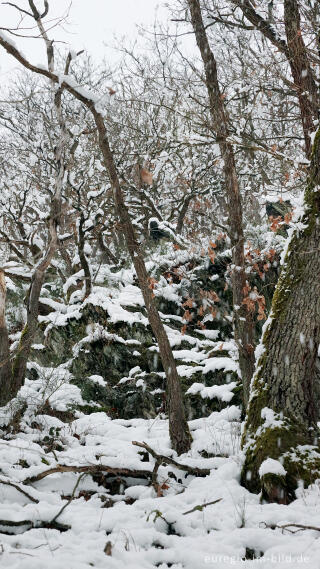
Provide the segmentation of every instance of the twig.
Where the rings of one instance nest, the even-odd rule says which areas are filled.
[[[196,506],[190,510],[183,512],[183,515],[186,515],[194,512],[195,511],[201,511],[206,507],[220,502],[221,500],[222,502],[222,498],[219,498],[219,499],[206,503],[199,505]]]
[[[153,450],[146,442],[141,443],[136,441],[132,441],[133,445],[143,448],[161,464],[171,464],[177,468],[177,469],[185,471],[196,476],[206,476],[210,474],[210,469],[194,467],[184,464],[178,462],[172,458],[162,455],[160,455]]]
[[[292,533],[296,533],[300,530],[312,530],[320,532],[320,527],[306,525],[294,523],[290,523],[281,525],[275,524],[268,524],[264,522],[263,523],[266,528],[275,529],[280,529],[283,531],[282,532],[286,529]],[[291,528],[289,527],[297,528],[297,531],[291,531],[291,530],[287,528]]]
[[[159,467],[161,463],[157,460],[156,460],[152,474],[152,484],[158,496],[159,490],[159,485],[157,479],[157,475]]]
[[[2,480],[1,478],[0,480],[0,484],[2,484],[10,486],[14,488],[23,494],[30,500],[35,503],[39,503],[39,500],[35,498],[34,498],[24,490],[17,485],[12,482]]]
[[[54,524],[59,516],[60,516],[65,509],[71,502],[74,498],[76,490],[81,480],[86,474],[87,473],[82,473],[78,478],[78,479],[74,487],[71,495],[69,499],[62,507],[56,515],[51,521],[50,524]]]

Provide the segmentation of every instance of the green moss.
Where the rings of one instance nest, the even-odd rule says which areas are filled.
[[[289,452],[284,455],[284,466],[287,472],[287,478],[291,486],[296,486],[297,482],[302,481],[305,487],[309,485],[319,478],[320,474],[320,459],[319,448],[310,446],[307,450],[300,450],[298,446],[293,453]]]
[[[312,433],[306,431],[303,425],[299,425],[294,420],[284,419],[282,425],[262,429],[247,446],[245,461],[242,472],[242,484],[254,492],[262,491],[262,498],[272,501],[277,501],[287,503],[295,497],[295,490],[301,479],[306,486],[320,476],[320,455],[315,455],[316,446],[302,452],[297,451],[299,445],[303,445],[312,440]],[[287,473],[285,477],[269,474],[260,479],[259,468],[263,461],[269,458],[281,461]]]
[[[262,502],[266,501],[270,502],[287,503],[289,502],[289,497],[287,494],[288,490],[285,476],[273,474],[274,473],[266,473],[261,479],[261,500]],[[290,496],[291,500],[294,496]]]
[[[296,451],[293,453],[287,453],[282,456],[282,460],[286,475],[278,475],[270,473],[265,474],[261,479],[261,500],[283,503],[288,503],[295,498],[295,491],[299,483],[303,483],[305,488],[319,478],[320,468],[320,455],[312,447],[307,451],[302,452]]]

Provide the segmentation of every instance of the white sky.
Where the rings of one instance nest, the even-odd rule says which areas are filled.
[[[97,63],[105,57],[107,61],[115,61],[117,57],[116,51],[112,47],[115,43],[115,35],[119,38],[125,37],[125,41],[133,39],[138,36],[137,24],[147,28],[153,25],[156,15],[163,20],[168,16],[168,12],[163,5],[163,0],[73,0],[68,17],[68,23],[62,27],[56,28],[49,32],[50,37],[65,41],[75,50],[86,49],[94,58]],[[13,37],[16,44],[35,63],[45,63],[45,50],[41,39],[25,39]],[[0,4],[0,15],[1,27],[8,27],[15,26],[19,20],[18,11],[11,7]],[[0,55],[0,76],[2,81],[6,81],[18,66],[2,49]],[[49,14],[53,18],[62,16],[71,4],[68,0],[51,0]],[[28,9],[28,0],[11,0],[22,8]],[[31,19],[26,17],[21,26],[30,26]],[[40,9],[43,5],[42,0],[36,0],[36,4]],[[25,34],[35,35],[35,31],[29,30]]]

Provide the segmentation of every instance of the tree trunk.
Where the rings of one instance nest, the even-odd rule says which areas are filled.
[[[91,294],[92,288],[92,281],[90,269],[88,261],[86,257],[85,250],[85,237],[84,226],[85,220],[83,212],[81,212],[79,222],[77,242],[80,261],[81,266],[84,272],[85,292],[85,299]]]
[[[226,197],[226,207],[228,215],[229,235],[231,240],[233,265],[232,282],[234,313],[234,332],[239,351],[239,362],[243,384],[244,403],[247,404],[249,396],[249,388],[254,369],[254,336],[253,315],[247,309],[243,302],[246,295],[246,279],[244,255],[244,238],[243,229],[242,206],[233,150],[232,146],[228,141],[229,132],[228,119],[218,81],[216,61],[213,53],[210,47],[203,22],[199,0],[188,0],[192,24],[195,34],[197,43],[204,65],[206,83],[209,99],[209,106],[217,141],[219,145],[224,164],[224,173]]]
[[[320,128],[314,142],[308,186],[305,195],[305,210],[302,229],[296,228],[290,241],[281,273],[273,299],[271,313],[263,335],[261,347],[262,354],[259,359],[253,382],[243,441],[246,455],[242,476],[243,484],[252,491],[262,490],[262,496],[271,501],[289,502],[293,497],[299,479],[309,484],[320,475],[320,461],[317,424],[320,418],[319,406],[320,386],[320,362],[319,355],[320,333]],[[277,475],[266,472],[260,479],[259,468],[266,458],[279,459],[287,474]],[[299,445],[315,445],[308,448],[299,448]]]
[[[191,437],[185,415],[184,406],[180,382],[170,344],[158,311],[155,305],[148,275],[142,254],[134,233],[133,226],[125,203],[112,153],[110,148],[103,118],[94,106],[89,106],[94,117],[99,135],[99,144],[103,155],[106,168],[108,172],[113,191],[117,212],[119,216],[122,230],[125,236],[127,246],[139,281],[139,285],[143,296],[150,324],[158,343],[160,356],[167,380],[167,405],[169,420],[169,429],[172,446],[179,455],[190,450]]]
[[[27,306],[27,322],[22,333],[17,353],[13,362],[11,387],[8,394],[9,398],[7,402],[16,396],[20,388],[24,383],[26,368],[29,357],[32,344],[34,342],[38,326],[39,304],[40,295],[46,272],[58,247],[57,228],[56,219],[50,219],[50,241],[45,255],[36,268],[32,276]]]
[[[0,407],[6,404],[8,400],[8,392],[10,391],[11,379],[11,366],[10,355],[9,340],[5,314],[6,298],[6,288],[5,275],[3,270],[0,270]]]
[[[311,147],[311,140],[310,135],[315,129],[314,121],[318,120],[319,108],[319,98],[317,85],[314,79],[301,31],[301,25],[299,9],[297,0],[284,0],[284,17],[288,51],[288,59],[292,75],[297,92],[305,141],[306,154],[310,159]]]

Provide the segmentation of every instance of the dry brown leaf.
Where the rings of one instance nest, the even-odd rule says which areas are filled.
[[[145,168],[141,168],[140,174],[142,182],[149,185],[152,185],[153,181],[153,176],[151,172]]]

